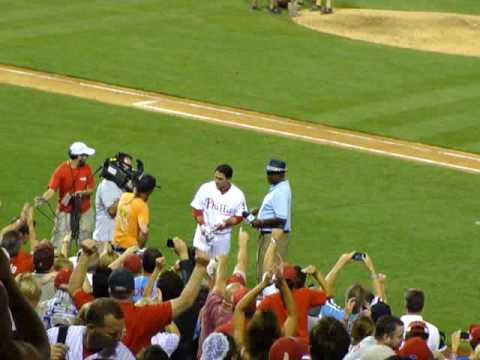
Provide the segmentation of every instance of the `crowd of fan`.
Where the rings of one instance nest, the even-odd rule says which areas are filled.
[[[265,257],[263,279],[251,288],[247,288],[248,233],[240,228],[238,249],[234,271],[229,273],[227,256],[209,259],[205,253],[188,247],[180,238],[173,238],[173,248],[164,254],[157,248],[149,247],[143,250],[131,246],[122,254],[116,254],[109,245],[98,254],[96,241],[83,240],[78,256],[69,259],[66,248],[55,249],[47,240],[37,241],[33,207],[27,204],[19,216],[1,231],[0,272],[0,355],[2,359],[203,359],[279,359],[396,359],[407,358],[421,360],[451,358],[480,359],[480,326],[472,326],[467,333],[455,332],[451,338],[451,347],[447,348],[444,337],[436,327],[423,319],[424,295],[420,289],[409,289],[405,295],[405,314],[399,318],[391,314],[385,291],[385,276],[377,272],[368,254],[349,253],[342,255],[324,278],[314,265],[302,267],[286,263],[278,256],[275,239],[270,244]],[[370,290],[354,283],[346,292],[343,306],[334,302],[336,278],[344,267],[354,261],[363,264],[372,284]],[[308,276],[317,283],[316,287],[306,287]],[[176,265],[166,269],[166,257]]]

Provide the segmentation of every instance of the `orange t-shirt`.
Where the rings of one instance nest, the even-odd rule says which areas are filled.
[[[11,273],[12,271],[13,276],[15,276],[22,273],[32,272],[34,271],[33,256],[26,252],[22,250],[20,250],[17,255],[11,258],[10,261]]]
[[[124,193],[120,198],[118,205],[116,218],[115,219],[115,229],[113,239],[113,244],[119,247],[126,248],[138,245],[138,238],[140,230],[139,224],[148,226],[149,222],[149,209],[147,203],[141,198],[137,197],[132,193]]]
[[[326,295],[323,291],[307,288],[302,288],[298,289],[294,289],[292,293],[298,312],[298,321],[296,334],[297,336],[308,340],[308,314],[309,308],[320,305],[323,305],[326,301]],[[258,307],[263,310],[272,310],[276,315],[281,327],[286,320],[288,315],[279,291],[264,298]]]
[[[143,349],[143,348],[151,345],[151,338],[164,328],[164,327],[172,322],[173,318],[172,305],[170,301],[169,301],[153,305],[146,305],[141,307],[137,307],[131,302],[123,302],[119,303],[124,315],[126,331],[122,341],[130,350],[135,355]]]
[[[71,167],[69,162],[67,161],[58,166],[52,175],[48,185],[49,188],[59,193],[59,198],[58,209],[63,212],[72,212],[72,205],[70,201],[67,205],[61,203],[65,196],[67,194],[94,188],[95,184],[94,178],[90,166],[86,164],[80,167],[74,168]],[[82,213],[91,208],[90,195],[87,196],[82,196],[81,201],[81,211]]]

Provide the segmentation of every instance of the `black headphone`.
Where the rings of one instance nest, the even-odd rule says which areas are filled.
[[[74,160],[78,158],[78,155],[73,155],[70,149],[68,151],[68,155],[71,160]]]

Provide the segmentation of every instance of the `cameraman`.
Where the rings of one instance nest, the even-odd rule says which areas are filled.
[[[107,242],[112,241],[115,227],[115,218],[120,197],[127,190],[125,187],[121,187],[114,181],[104,178],[97,187],[95,205],[96,203],[96,218],[95,229],[93,233],[93,239],[97,241],[97,246],[101,249]],[[116,165],[127,174],[132,174],[132,163],[133,159],[131,155],[121,152],[116,155]]]
[[[62,241],[67,234],[71,232],[71,215],[80,215],[79,226],[79,241],[91,238],[93,229],[93,221],[94,215],[91,206],[90,197],[93,192],[95,182],[91,168],[86,162],[89,156],[95,155],[95,149],[88,147],[85,143],[79,142],[75,142],[70,147],[68,152],[69,156],[69,160],[59,165],[52,175],[48,185],[48,190],[41,196],[35,197],[35,202],[37,206],[48,202],[57,191],[59,196],[51,242],[56,248],[60,246]],[[79,214],[74,214],[75,206],[74,207],[75,199],[79,199]]]

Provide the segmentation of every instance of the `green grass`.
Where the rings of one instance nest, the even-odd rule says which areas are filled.
[[[0,2],[3,14],[0,24],[0,63],[7,63],[145,89],[165,92],[174,95],[283,115],[303,120],[472,151],[480,152],[480,128],[475,124],[480,115],[480,59],[429,53],[386,47],[317,33],[294,25],[286,16],[271,16],[267,11],[255,12],[249,10],[247,0],[220,0],[209,2],[183,0],[119,2],[111,0],[75,2],[18,0]],[[408,10],[443,11],[480,14],[479,2],[468,0],[410,0],[401,2],[389,0],[351,0],[335,2],[337,7],[366,7]]]
[[[480,247],[477,226],[473,224],[478,218],[478,180],[476,176],[439,168],[274,137],[129,109],[7,86],[0,86],[0,129],[4,158],[2,180],[0,184],[3,206],[0,211],[2,225],[17,213],[24,202],[43,192],[53,169],[66,158],[66,152],[71,141],[82,140],[97,149],[97,154],[89,160],[93,167],[99,166],[104,158],[118,151],[129,152],[145,161],[147,172],[155,174],[162,189],[153,194],[150,201],[152,224],[151,242],[164,250],[171,264],[174,260],[164,245],[167,236],[178,235],[190,241],[194,229],[189,204],[198,186],[211,178],[215,164],[229,162],[235,170],[233,181],[244,190],[250,207],[259,205],[267,189],[263,168],[270,157],[285,158],[289,167],[289,176],[293,190],[293,228],[289,257],[296,264],[305,265],[313,263],[325,274],[341,253],[353,250],[367,251],[373,258],[378,270],[387,274],[387,291],[394,311],[401,315],[403,290],[410,287],[422,287],[428,295],[426,317],[448,331],[479,321],[477,307],[478,298],[477,277],[474,267]],[[340,303],[345,288],[355,280],[368,284],[367,272],[357,264],[352,264],[339,277],[337,293]],[[49,236],[49,223],[37,214],[40,236]],[[255,232],[250,231],[252,235],[249,277],[253,280]]]

